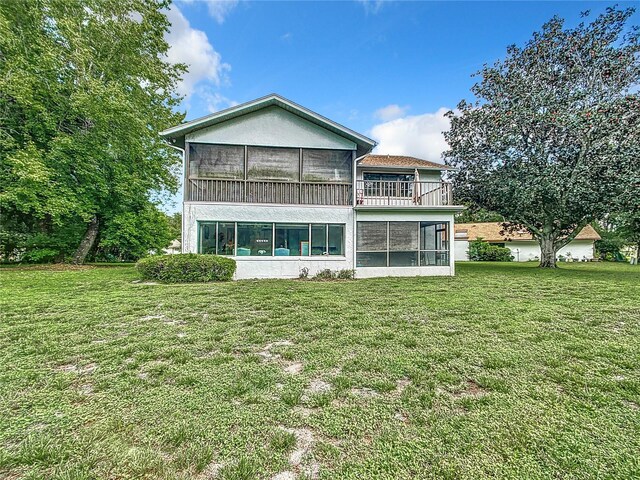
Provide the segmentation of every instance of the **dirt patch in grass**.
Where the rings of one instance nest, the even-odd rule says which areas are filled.
[[[85,375],[93,373],[99,366],[95,363],[90,363],[85,365],[80,366],[76,364],[66,364],[56,367],[57,371],[68,373],[75,373],[81,375]]]
[[[451,393],[452,398],[476,397],[480,397],[488,394],[488,391],[475,381],[476,380],[468,379],[464,385],[463,389]]]

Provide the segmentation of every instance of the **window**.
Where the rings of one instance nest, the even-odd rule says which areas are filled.
[[[418,242],[419,233],[418,222],[389,222],[389,266],[418,266]]]
[[[304,182],[317,182],[348,183],[352,183],[352,152],[347,150],[332,150],[304,149],[302,163],[302,177]]]
[[[387,253],[388,249],[387,226],[387,222],[357,222],[356,262],[357,266],[368,267],[383,266],[387,266]]]
[[[435,222],[420,222],[420,265],[431,266],[445,266],[449,265],[449,251],[448,222],[441,223]]]
[[[208,254],[216,254],[216,244],[215,240],[216,236],[216,222],[210,223],[200,223],[200,240],[199,253]]]
[[[237,223],[237,234],[238,240],[236,254],[238,256],[271,256],[273,253],[273,244],[272,240],[273,234],[273,224],[269,223]]]
[[[344,256],[344,232],[345,226],[341,224],[329,224],[328,227],[328,255],[337,255]]]
[[[345,224],[294,224],[215,222],[199,222],[199,243],[198,252],[206,254],[213,254],[234,256],[288,256],[335,255],[344,256],[345,230]]]
[[[189,177],[194,178],[244,179],[244,146],[218,145],[194,143],[189,143]]]
[[[388,266],[393,267],[416,266],[449,266],[449,259],[448,222],[388,222],[358,222],[356,240],[356,263],[358,267]]]
[[[299,149],[291,148],[259,147],[248,147],[248,156],[247,165],[248,171],[247,178],[250,180],[265,180],[289,182],[295,182],[299,181]]]
[[[275,256],[309,256],[309,224],[275,224],[275,248],[274,252]]]
[[[234,255],[235,249],[235,223],[218,223],[217,244],[217,255]]]
[[[365,188],[365,196],[381,196],[404,197],[411,197],[413,193],[413,183],[416,177],[412,174],[363,173],[363,177]]]

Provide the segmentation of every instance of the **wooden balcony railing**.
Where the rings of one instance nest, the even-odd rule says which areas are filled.
[[[360,180],[356,181],[356,204],[360,206],[446,206],[452,204],[452,195],[451,184],[443,182],[399,181],[381,181]]]
[[[201,179],[190,179],[186,198],[190,201],[240,203],[295,204],[348,206],[352,204],[352,184],[267,181],[241,180]]]

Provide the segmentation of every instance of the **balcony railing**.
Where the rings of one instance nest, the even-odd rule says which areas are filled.
[[[446,206],[452,204],[452,195],[451,184],[443,182],[401,181],[383,181],[357,180],[356,185],[356,205],[361,206]]]
[[[347,206],[352,205],[352,184],[265,181],[245,180],[199,179],[189,179],[187,195],[188,201],[239,203],[296,204]]]

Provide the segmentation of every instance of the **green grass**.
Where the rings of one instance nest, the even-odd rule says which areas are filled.
[[[459,265],[457,278],[376,279],[338,282],[248,281],[204,285],[151,285],[133,282],[137,276],[132,266],[63,270],[2,268],[0,279],[0,478],[56,479],[121,478],[174,478],[267,479],[289,470],[301,478],[364,479],[457,478],[640,478],[640,268],[613,264],[564,264],[557,271],[543,271],[530,264],[467,264]]]

